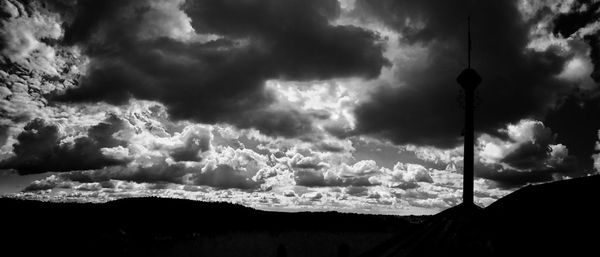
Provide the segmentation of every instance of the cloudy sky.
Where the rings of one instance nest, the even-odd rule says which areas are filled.
[[[466,65],[466,16],[472,16],[472,65],[484,78],[479,90],[481,102],[476,111],[475,201],[484,206],[527,184],[585,176],[600,172],[600,0],[437,1],[421,0],[140,0],[130,1],[56,0],[38,1],[0,0],[0,195],[60,201],[103,201],[134,196],[157,196],[240,203],[257,208],[283,211],[320,210],[406,214],[434,213],[460,203],[462,194],[462,110],[457,102],[459,88],[454,79]]]

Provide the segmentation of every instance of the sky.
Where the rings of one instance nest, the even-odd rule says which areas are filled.
[[[0,13],[0,196],[60,201],[102,202],[127,197],[155,196],[238,203],[255,208],[279,211],[334,211],[407,215],[435,213],[462,202],[463,112],[458,101],[460,90],[455,78],[467,65],[467,16],[471,17],[472,52],[471,65],[482,77],[475,114],[475,202],[483,207],[527,184],[553,181],[597,174],[600,170],[600,0],[435,1],[431,0],[134,0],[130,1],[54,0],[1,0]]]

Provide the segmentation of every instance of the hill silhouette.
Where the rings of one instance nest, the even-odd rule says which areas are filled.
[[[596,251],[596,234],[600,227],[600,212],[597,207],[597,191],[600,186],[600,175],[592,176],[543,184],[526,186],[501,199],[484,209],[472,204],[461,204],[431,217],[410,235],[391,239],[384,243],[365,252],[361,256],[586,256]]]
[[[16,253],[10,256],[36,256],[47,255],[70,256],[332,256],[490,256],[560,255],[583,256],[595,252],[596,232],[600,230],[600,212],[596,206],[597,191],[600,186],[600,175],[527,186],[503,198],[486,208],[468,204],[456,206],[433,216],[396,216],[317,212],[286,213],[262,211],[227,203],[210,203],[175,199],[153,198],[135,198],[118,200],[102,204],[86,203],[57,203],[1,198],[3,227],[1,231],[2,251]]]
[[[600,175],[591,176],[525,187],[499,200],[485,209],[488,230],[492,231],[491,240],[499,256],[588,256],[597,251],[598,233],[600,229],[600,208],[598,208],[600,183]]]
[[[228,203],[211,203],[177,199],[155,198],[135,198],[123,199],[100,204],[94,203],[58,203],[2,198],[0,203],[4,225],[1,231],[2,251],[17,253],[13,256],[154,256],[276,256],[284,253],[288,256],[336,256],[340,250],[348,252],[362,252],[400,232],[407,235],[417,227],[422,218],[328,212],[306,212],[292,213],[263,211]]]

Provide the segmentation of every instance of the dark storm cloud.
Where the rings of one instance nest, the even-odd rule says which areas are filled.
[[[10,127],[7,125],[0,125],[0,147],[4,145],[7,141],[9,134],[8,135],[9,129]]]
[[[522,145],[516,150],[504,157],[501,161],[510,165],[515,168],[522,169],[528,168],[543,163],[547,159],[551,152],[551,148],[547,145],[539,142],[531,142]]]
[[[70,188],[70,184],[62,182],[58,176],[56,176],[52,175],[44,179],[34,181],[29,185],[22,190],[25,192],[44,190],[53,189],[58,187],[63,188]]]
[[[73,7],[74,13],[64,15],[68,19],[63,43],[80,45],[91,59],[87,74],[81,80],[79,86],[54,99],[69,102],[102,101],[117,104],[125,103],[130,97],[160,101],[167,106],[171,117],[209,123],[226,122],[244,128],[253,127],[269,135],[295,136],[310,133],[314,129],[310,116],[289,108],[274,107],[275,97],[263,87],[267,79],[301,80],[314,80],[353,76],[375,78],[387,61],[382,55],[382,49],[375,34],[357,27],[331,25],[330,21],[340,15],[339,3],[334,0],[320,1],[281,0],[258,1],[190,1],[182,6],[196,33],[217,35],[219,39],[208,41],[178,40],[168,36],[147,37],[148,18],[156,12],[174,12],[170,10],[155,9],[144,1],[89,1],[81,0]]]
[[[260,182],[254,181],[249,177],[245,175],[244,171],[237,170],[229,165],[222,164],[217,166],[213,169],[209,169],[205,172],[195,173],[191,180],[197,185],[207,185],[212,187],[221,188],[257,189],[260,185]]]
[[[572,160],[568,160],[567,162],[559,166],[546,168],[541,167],[525,172],[509,169],[504,171],[499,165],[493,168],[480,166],[476,167],[477,177],[488,179],[495,181],[499,187],[508,189],[520,187],[529,183],[537,183],[558,180],[568,177],[577,177],[583,175],[572,168],[575,164]],[[500,172],[497,170],[503,170]]]
[[[201,161],[201,158],[197,154],[208,151],[210,148],[211,139],[210,135],[210,131],[204,129],[199,132],[193,133],[184,139],[184,146],[173,149],[170,153],[170,156],[176,161]]]
[[[153,162],[152,165],[136,167],[118,166],[109,167],[104,169],[90,170],[74,171],[60,174],[60,177],[69,180],[83,183],[102,182],[106,182],[112,180],[132,181],[140,183],[173,183],[182,184],[182,177],[190,172],[189,168],[182,164],[177,163],[173,165],[170,165],[163,160]]]
[[[531,183],[562,179],[564,178],[585,176],[593,172],[588,169],[583,169],[577,158],[573,155],[568,147],[557,141],[557,134],[541,121],[524,119],[515,124],[509,124],[504,128],[498,130],[496,135],[483,134],[476,140],[475,173],[476,178],[490,179],[504,189],[513,189]],[[444,170],[455,175],[462,172],[463,160],[453,161]],[[432,175],[433,181],[438,182],[441,178]]]
[[[298,185],[310,187],[320,187],[327,186],[327,183],[323,174],[321,171],[314,169],[296,169],[293,174],[296,185]]]
[[[35,119],[26,125],[23,131],[16,138],[18,142],[14,144],[14,156],[0,162],[0,169],[12,169],[16,170],[21,174],[26,174],[41,173],[51,171],[64,171],[94,169],[115,165],[125,164],[129,160],[120,160],[105,156],[100,149],[121,146],[126,143],[111,136],[122,128],[123,122],[118,118],[111,115],[107,120],[92,127],[87,132],[87,136],[83,137],[79,137],[70,142],[64,143],[60,141],[66,139],[60,135],[57,125],[47,123],[41,119]]]
[[[557,16],[554,20],[554,25],[553,32],[561,34],[564,37],[569,37],[578,30],[593,22],[597,21],[600,17],[600,13],[598,11],[600,7],[600,2],[588,0],[575,0],[571,8],[569,13],[562,13]],[[586,9],[582,9],[583,6]]]
[[[593,97],[588,96],[585,93],[581,94],[573,94],[566,97],[549,113],[544,123],[557,133],[557,141],[566,145],[569,149],[569,153],[575,156],[583,168],[589,171],[593,169],[593,161],[592,156],[595,152],[595,143],[598,138],[598,132],[600,129],[600,97],[597,96]]]
[[[583,169],[577,159],[568,148],[561,144],[557,144],[557,134],[542,123],[538,121],[522,121],[512,133],[504,131],[506,138],[510,138],[509,141],[499,143],[499,145],[511,145],[509,151],[499,160],[492,164],[488,164],[480,162],[476,162],[475,175],[479,177],[493,180],[498,183],[501,187],[508,188],[518,187],[529,183],[533,183],[561,179],[565,177],[576,177],[583,176],[589,173],[589,170]]]
[[[590,55],[591,61],[594,66],[594,69],[592,73],[591,72],[591,77],[598,83],[600,83],[600,33],[596,33],[595,35],[589,35],[585,37],[586,42],[589,44],[590,48]]]
[[[238,170],[227,164],[220,164],[215,166],[197,167],[191,167],[181,163],[169,164],[163,160],[154,163],[149,166],[128,167],[122,166],[116,166],[103,169],[94,170],[76,171],[59,174],[60,178],[70,181],[85,183],[101,182],[105,183],[112,180],[116,180],[131,181],[139,183],[168,183],[185,184],[189,182],[195,185],[203,185],[220,188],[257,189],[265,181],[257,180],[253,180],[251,174],[244,170]]]
[[[333,77],[356,76],[371,78],[378,76],[381,68],[387,61],[381,56],[381,48],[376,44],[377,38],[373,33],[354,26],[333,26],[328,23],[339,15],[340,10],[338,1],[326,0],[311,0],[307,1],[295,0],[282,1],[278,0],[272,0],[236,1],[226,0],[224,1],[190,1],[186,10],[192,17],[192,23],[197,30],[227,36],[231,38],[257,38],[272,56],[264,60],[264,66],[279,78],[294,80],[303,80],[326,79]]]
[[[600,2],[588,0],[579,0],[574,3],[570,12],[559,14],[554,20],[554,24],[553,33],[562,35],[564,37],[569,37],[579,30],[600,20]],[[600,33],[596,32],[589,35],[585,35],[584,39],[590,47],[590,58],[594,66],[594,70],[591,76],[596,82],[600,82]]]
[[[576,156],[578,161],[585,170],[593,170],[593,163],[592,154],[595,154],[594,148],[600,126],[600,101],[597,88],[591,91],[585,90],[574,92],[564,97],[546,118],[545,123],[554,131],[558,133],[557,141],[566,145],[569,149],[570,153]],[[585,27],[592,26],[600,19],[600,2],[584,0],[575,1],[570,12],[558,15],[553,21],[553,32],[564,37],[571,37],[576,33]],[[589,56],[594,68],[591,74],[592,79],[599,84],[600,81],[600,33],[596,32],[582,36],[584,40],[590,47]]]
[[[453,147],[461,142],[460,134],[463,120],[462,111],[455,100],[460,88],[455,78],[466,65],[466,17],[470,14],[472,18],[472,66],[484,77],[479,89],[483,104],[475,112],[476,128],[479,132],[495,134],[498,128],[526,117],[538,118],[543,116],[547,108],[553,104],[556,93],[567,89],[567,85],[555,78],[562,70],[566,57],[562,57],[551,48],[544,52],[535,52],[526,49],[531,21],[524,22],[516,6],[517,1],[383,1],[357,0],[356,11],[378,17],[381,21],[404,35],[403,44],[424,44],[427,48],[427,65],[423,68],[414,68],[409,72],[395,75],[406,85],[397,87],[383,86],[373,95],[372,99],[356,109],[359,131],[387,137],[400,144],[408,143],[441,147]],[[409,25],[423,23],[423,27]]]
[[[500,161],[502,163],[507,164],[516,169],[532,169],[547,164],[553,153],[552,145],[554,145],[556,136],[550,129],[546,127],[540,122],[528,121],[517,125],[517,131],[513,131],[511,136],[511,132],[506,131],[505,133],[507,138],[512,138],[509,142],[516,145],[516,148],[507,153]],[[557,154],[566,155],[566,151],[561,148],[557,148]],[[553,162],[561,162],[557,160]]]

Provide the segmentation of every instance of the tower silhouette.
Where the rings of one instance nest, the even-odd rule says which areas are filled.
[[[474,176],[474,110],[478,101],[476,89],[482,80],[478,73],[471,67],[470,60],[471,54],[470,17],[467,21],[467,35],[468,43],[467,66],[459,75],[456,80],[462,89],[462,93],[459,97],[460,104],[465,108],[464,133],[464,158],[463,203],[443,211],[433,216],[420,225],[418,229],[405,237],[401,234],[358,256],[361,257],[384,256],[394,257],[419,256],[495,256],[490,233],[488,233],[483,208],[474,204],[473,198],[474,194],[473,180]]]
[[[475,97],[476,88],[480,84],[482,80],[479,74],[475,70],[471,68],[471,44],[470,21],[469,17],[467,22],[468,52],[468,57],[467,68],[462,71],[456,79],[462,88],[464,93],[464,108],[465,112],[464,127],[464,139],[463,184],[463,204],[474,204],[473,196],[474,192],[473,179],[474,181],[474,119]]]

